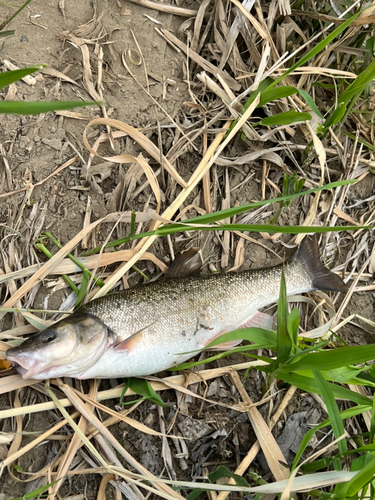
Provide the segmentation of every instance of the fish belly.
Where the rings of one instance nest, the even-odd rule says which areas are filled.
[[[139,342],[129,350],[119,351],[112,347],[108,348],[99,361],[78,377],[82,379],[93,378],[107,378],[143,376],[157,373],[177,365],[188,360],[204,349],[212,340],[220,335],[248,325],[249,318],[253,317],[255,310],[250,309],[238,315],[238,321],[229,323],[224,320],[218,320],[205,324],[196,325],[192,328],[186,325],[179,327],[169,335],[155,335],[153,331],[145,332]]]

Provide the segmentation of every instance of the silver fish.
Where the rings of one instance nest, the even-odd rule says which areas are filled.
[[[42,332],[31,337],[18,347],[9,349],[6,357],[24,378],[43,379],[66,376],[82,379],[142,376],[157,373],[187,360],[204,348],[215,338],[230,331],[251,326],[270,328],[269,316],[259,312],[260,309],[278,300],[279,295],[282,265],[269,268],[226,274],[172,278],[139,286],[94,300],[81,307],[66,319],[61,320]],[[346,291],[347,287],[339,277],[323,266],[319,259],[316,238],[305,238],[291,260],[284,264],[284,271],[288,296],[316,290]]]

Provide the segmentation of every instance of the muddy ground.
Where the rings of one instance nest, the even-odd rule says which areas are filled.
[[[183,18],[150,10],[125,1],[94,5],[92,1],[49,2],[34,0],[11,24],[16,36],[1,40],[0,60],[8,60],[19,66],[44,63],[75,81],[76,85],[40,72],[33,87],[19,81],[12,90],[15,100],[92,100],[82,83],[82,53],[66,36],[95,18],[95,7],[100,17],[96,26],[85,26],[84,31],[89,38],[105,37],[103,61],[103,96],[108,116],[140,129],[156,144],[162,143],[163,153],[167,153],[174,141],[174,129],[169,127],[172,118],[183,127],[189,127],[195,110],[185,104],[192,101],[186,74],[186,56],[170,47],[155,29],[161,25],[177,34]],[[72,157],[77,156],[75,163],[33,190],[29,203],[23,206],[24,192],[0,199],[0,222],[3,226],[2,247],[6,248],[6,236],[16,229],[27,240],[16,245],[17,254],[8,258],[11,270],[45,259],[41,252],[36,254],[30,249],[43,231],[50,230],[63,245],[82,229],[89,197],[92,205],[91,222],[114,210],[143,210],[146,205],[155,209],[155,201],[148,186],[136,198],[133,193],[145,180],[144,175],[122,200],[113,195],[129,166],[109,164],[93,178],[86,178],[80,171],[89,157],[82,141],[82,134],[89,120],[102,115],[99,106],[77,109],[81,119],[50,113],[40,116],[1,116],[0,139],[11,169],[11,185],[0,161],[0,194],[23,188],[28,180],[35,184],[43,180]],[[192,418],[198,428],[194,444],[188,444],[189,456],[183,460],[173,457],[173,463],[178,479],[204,476],[221,463],[233,471],[256,440],[246,414],[210,405],[201,408],[200,401],[191,401],[177,419],[174,430],[191,437],[186,421]],[[116,438],[145,466],[155,475],[165,474],[160,439],[144,435],[122,423],[110,429]],[[261,199],[262,161],[228,169],[232,206]],[[207,263],[220,270],[220,242],[216,234],[209,232],[174,238],[175,251],[182,250],[193,239],[195,246],[203,247]],[[52,441],[30,451],[17,464],[25,472],[37,472],[56,456],[62,441]],[[61,498],[79,494],[88,499],[96,498],[100,476],[92,474],[68,479],[60,490]],[[292,414],[308,410],[315,423],[323,412],[310,395],[297,392],[275,432],[279,437],[286,420]],[[262,247],[246,241],[244,269],[275,264],[275,256]],[[147,72],[149,92],[171,117],[166,115],[134,80],[123,66],[121,56],[124,52],[134,58],[138,42],[145,64],[130,66],[138,80],[146,87],[145,67]],[[34,481],[31,489],[4,471],[0,484],[0,500],[20,496],[38,486]],[[237,398],[229,378],[223,377],[209,384],[209,395],[231,406]],[[32,307],[57,309],[67,294],[66,288],[51,294],[43,285],[38,291]],[[190,149],[178,157],[175,167],[186,182],[201,158],[203,151]],[[46,412],[24,418],[24,431],[31,432],[44,430],[59,418],[58,412]],[[356,294],[347,308],[347,314],[358,312],[369,318],[374,317],[374,299],[367,294]],[[156,406],[145,402],[131,416],[160,431]],[[254,371],[249,374],[246,387],[253,400],[258,402],[264,391],[264,376]],[[346,341],[354,344],[373,341],[373,332],[353,326],[342,331]],[[224,196],[225,167],[216,166],[212,180],[218,184],[214,210],[220,210]],[[127,137],[115,141],[115,152],[137,155],[140,147]],[[165,238],[154,244],[151,251],[167,264],[172,260],[168,244]],[[174,416],[176,400],[173,391],[160,395],[171,407],[163,410],[167,428]],[[46,401],[47,397],[30,388],[20,393],[22,405]],[[301,212],[292,204],[279,221],[288,224],[301,223]],[[168,206],[180,188],[160,180],[166,196],[161,204]],[[110,229],[102,226],[89,243],[90,247],[103,243]],[[196,189],[186,203],[202,206],[203,191]],[[141,263],[140,268],[150,278],[157,272],[152,264]],[[364,199],[372,192],[373,182],[367,178],[361,195]],[[283,173],[273,168],[269,178],[279,186]],[[140,274],[132,273],[127,277],[130,286],[142,281]],[[230,155],[243,152],[244,146],[238,140],[231,148]],[[90,129],[89,138],[91,145],[104,128]],[[267,479],[261,460],[254,464],[254,469]],[[97,59],[92,45],[90,50],[94,79]],[[225,362],[244,362],[244,356],[238,355],[226,358]],[[128,227],[119,225],[115,237],[128,234]],[[12,327],[12,319],[8,315],[2,323],[2,330]],[[101,149],[102,156],[115,154],[107,145]],[[188,8],[198,8],[196,2],[178,2]],[[279,250],[268,241],[252,234],[266,246]],[[9,407],[9,399],[3,396],[0,400],[3,409]],[[265,404],[259,409],[265,417],[271,409]],[[24,480],[26,475],[14,469],[11,473]],[[106,498],[114,498],[114,490],[108,486]],[[11,423],[5,422],[0,428],[7,432]],[[22,445],[32,439],[32,434],[23,438]],[[236,188],[251,173],[255,174],[241,186]],[[115,408],[119,401],[108,401],[108,405]],[[231,253],[228,268],[233,264],[235,256]],[[8,8],[2,7],[2,18],[6,17]],[[102,381],[101,388],[109,387],[109,381]],[[104,162],[94,159],[93,166]],[[9,90],[4,88],[3,98]],[[203,395],[204,386],[198,389]],[[212,437],[219,430],[219,437]]]

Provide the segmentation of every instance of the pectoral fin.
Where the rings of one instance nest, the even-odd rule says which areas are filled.
[[[119,342],[121,343],[114,344],[112,348],[117,352],[129,352],[133,349],[141,342],[143,334],[143,331],[134,334],[129,337],[123,341]]]

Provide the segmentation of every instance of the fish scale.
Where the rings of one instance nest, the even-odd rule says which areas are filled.
[[[45,331],[27,340],[20,346],[7,351],[8,361],[16,365],[24,378],[31,377],[40,379],[59,376],[70,376],[82,379],[91,378],[106,378],[149,375],[174,366],[187,360],[221,334],[252,325],[269,327],[268,317],[266,323],[258,310],[278,300],[283,265],[269,268],[233,273],[171,278],[135,287],[94,300],[81,307],[68,318],[60,321]],[[319,260],[316,239],[307,238],[301,245],[291,260],[284,265],[287,294],[297,294],[316,289],[345,291],[347,287],[340,278],[324,267]]]

